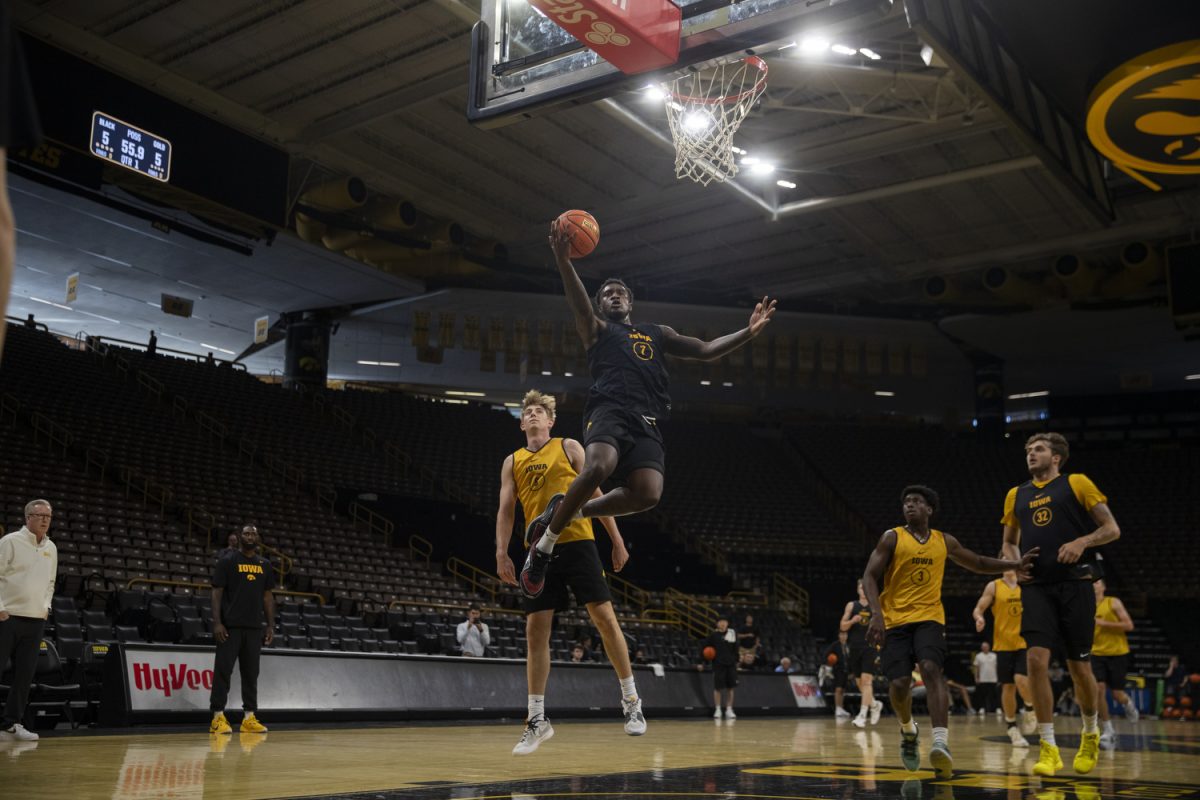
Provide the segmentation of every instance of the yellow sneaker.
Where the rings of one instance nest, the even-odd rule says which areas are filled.
[[[1034,774],[1049,777],[1054,776],[1057,770],[1062,769],[1064,765],[1061,759],[1059,748],[1043,740],[1041,741],[1039,758],[1032,770]]]
[[[244,753],[249,753],[268,739],[266,733],[255,733],[241,732],[239,735],[239,745]]]
[[[247,712],[242,721],[240,727],[240,732],[245,733],[266,733],[269,729],[259,721],[253,712]]]
[[[1073,766],[1076,773],[1081,774],[1088,774],[1096,765],[1099,752],[1099,733],[1082,733],[1080,746],[1075,756]]]
[[[210,724],[209,733],[214,735],[227,734],[232,734],[232,729],[223,712],[215,715]]]

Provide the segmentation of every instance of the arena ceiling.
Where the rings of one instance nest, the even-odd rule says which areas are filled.
[[[739,176],[736,186],[700,186],[674,179],[672,153],[662,112],[637,92],[491,130],[474,129],[465,118],[469,30],[479,14],[471,0],[231,0],[219,3],[159,0],[13,0],[12,15],[24,31],[292,153],[296,194],[320,177],[355,175],[374,193],[411,200],[423,211],[508,245],[511,265],[457,283],[559,292],[545,244],[547,222],[566,207],[589,208],[602,223],[603,243],[595,255],[579,264],[586,280],[619,273],[653,300],[726,304],[765,294],[783,296],[792,307],[905,315],[922,302],[921,278],[943,274],[973,285],[985,266],[1042,271],[1060,253],[1081,252],[1112,263],[1116,247],[1133,240],[1157,241],[1187,231],[1197,221],[1200,193],[1195,187],[1155,194],[1117,172],[1111,176],[1117,219],[1104,223],[1037,160],[966,79],[936,60],[928,67],[917,57],[922,44],[907,26],[901,3],[879,21],[842,33],[884,55],[880,68],[857,60],[773,58],[769,95],[738,136],[738,145],[779,165],[771,177]],[[209,266],[187,282],[207,287],[214,333],[232,348],[233,334],[262,309],[274,312],[415,295],[446,282],[385,274],[284,235],[252,270],[235,257],[195,256]],[[130,315],[119,295],[138,297],[149,312],[160,286],[179,285],[154,234],[130,231],[124,221],[78,226],[55,224],[53,204],[70,205],[92,220],[120,216],[84,210],[78,200],[58,200],[25,185],[22,254],[14,311],[47,311],[25,301],[44,273],[48,291],[62,269],[47,262],[59,249],[118,255],[142,271],[94,309],[89,328]],[[1107,26],[1078,37],[1085,45],[1028,35],[1014,44],[1043,70],[1064,63],[1051,87],[1057,101],[1079,119],[1092,61],[1120,28],[1118,11],[1130,5],[1110,0]],[[1001,20],[1020,34],[1019,21],[1043,14],[1042,4],[1021,0]],[[1091,4],[1070,1],[1054,11],[1065,19],[1107,18]],[[129,318],[133,326],[155,327],[153,319]],[[777,178],[793,181],[795,190],[775,186]],[[303,266],[288,274],[289,257]]]

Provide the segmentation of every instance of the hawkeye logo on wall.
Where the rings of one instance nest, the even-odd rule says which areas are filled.
[[[1092,144],[1118,167],[1154,190],[1162,188],[1139,172],[1169,175],[1200,175],[1200,39],[1156,49],[1138,56],[1109,73],[1096,87],[1088,101],[1087,130]]]

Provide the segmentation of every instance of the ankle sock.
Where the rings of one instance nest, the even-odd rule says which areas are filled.
[[[547,554],[551,553],[559,537],[560,533],[553,533],[547,530],[538,541],[536,545],[536,549],[541,552]]]
[[[630,675],[628,678],[619,678],[621,692],[623,700],[630,702],[636,701],[638,698],[634,676]]]
[[[545,717],[544,702],[544,695],[540,695],[528,694],[528,719],[531,721],[539,717]]]
[[[1056,745],[1054,729],[1053,723],[1039,723],[1038,728],[1039,736],[1041,740],[1046,742],[1051,745]]]

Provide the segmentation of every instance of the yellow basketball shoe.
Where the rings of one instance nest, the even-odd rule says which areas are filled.
[[[232,729],[223,712],[214,715],[210,724],[209,733],[214,735],[227,734],[232,734]]]
[[[245,733],[266,733],[269,729],[259,721],[253,712],[247,712],[242,721],[240,727],[240,732]]]
[[[1057,770],[1062,769],[1064,765],[1058,747],[1043,740],[1040,744],[1040,753],[1039,758],[1032,770],[1034,774],[1049,777],[1054,776]]]
[[[1096,766],[1099,750],[1099,741],[1100,737],[1098,732],[1083,733],[1081,737],[1081,743],[1074,759],[1073,766],[1076,773],[1081,774],[1087,774]]]

